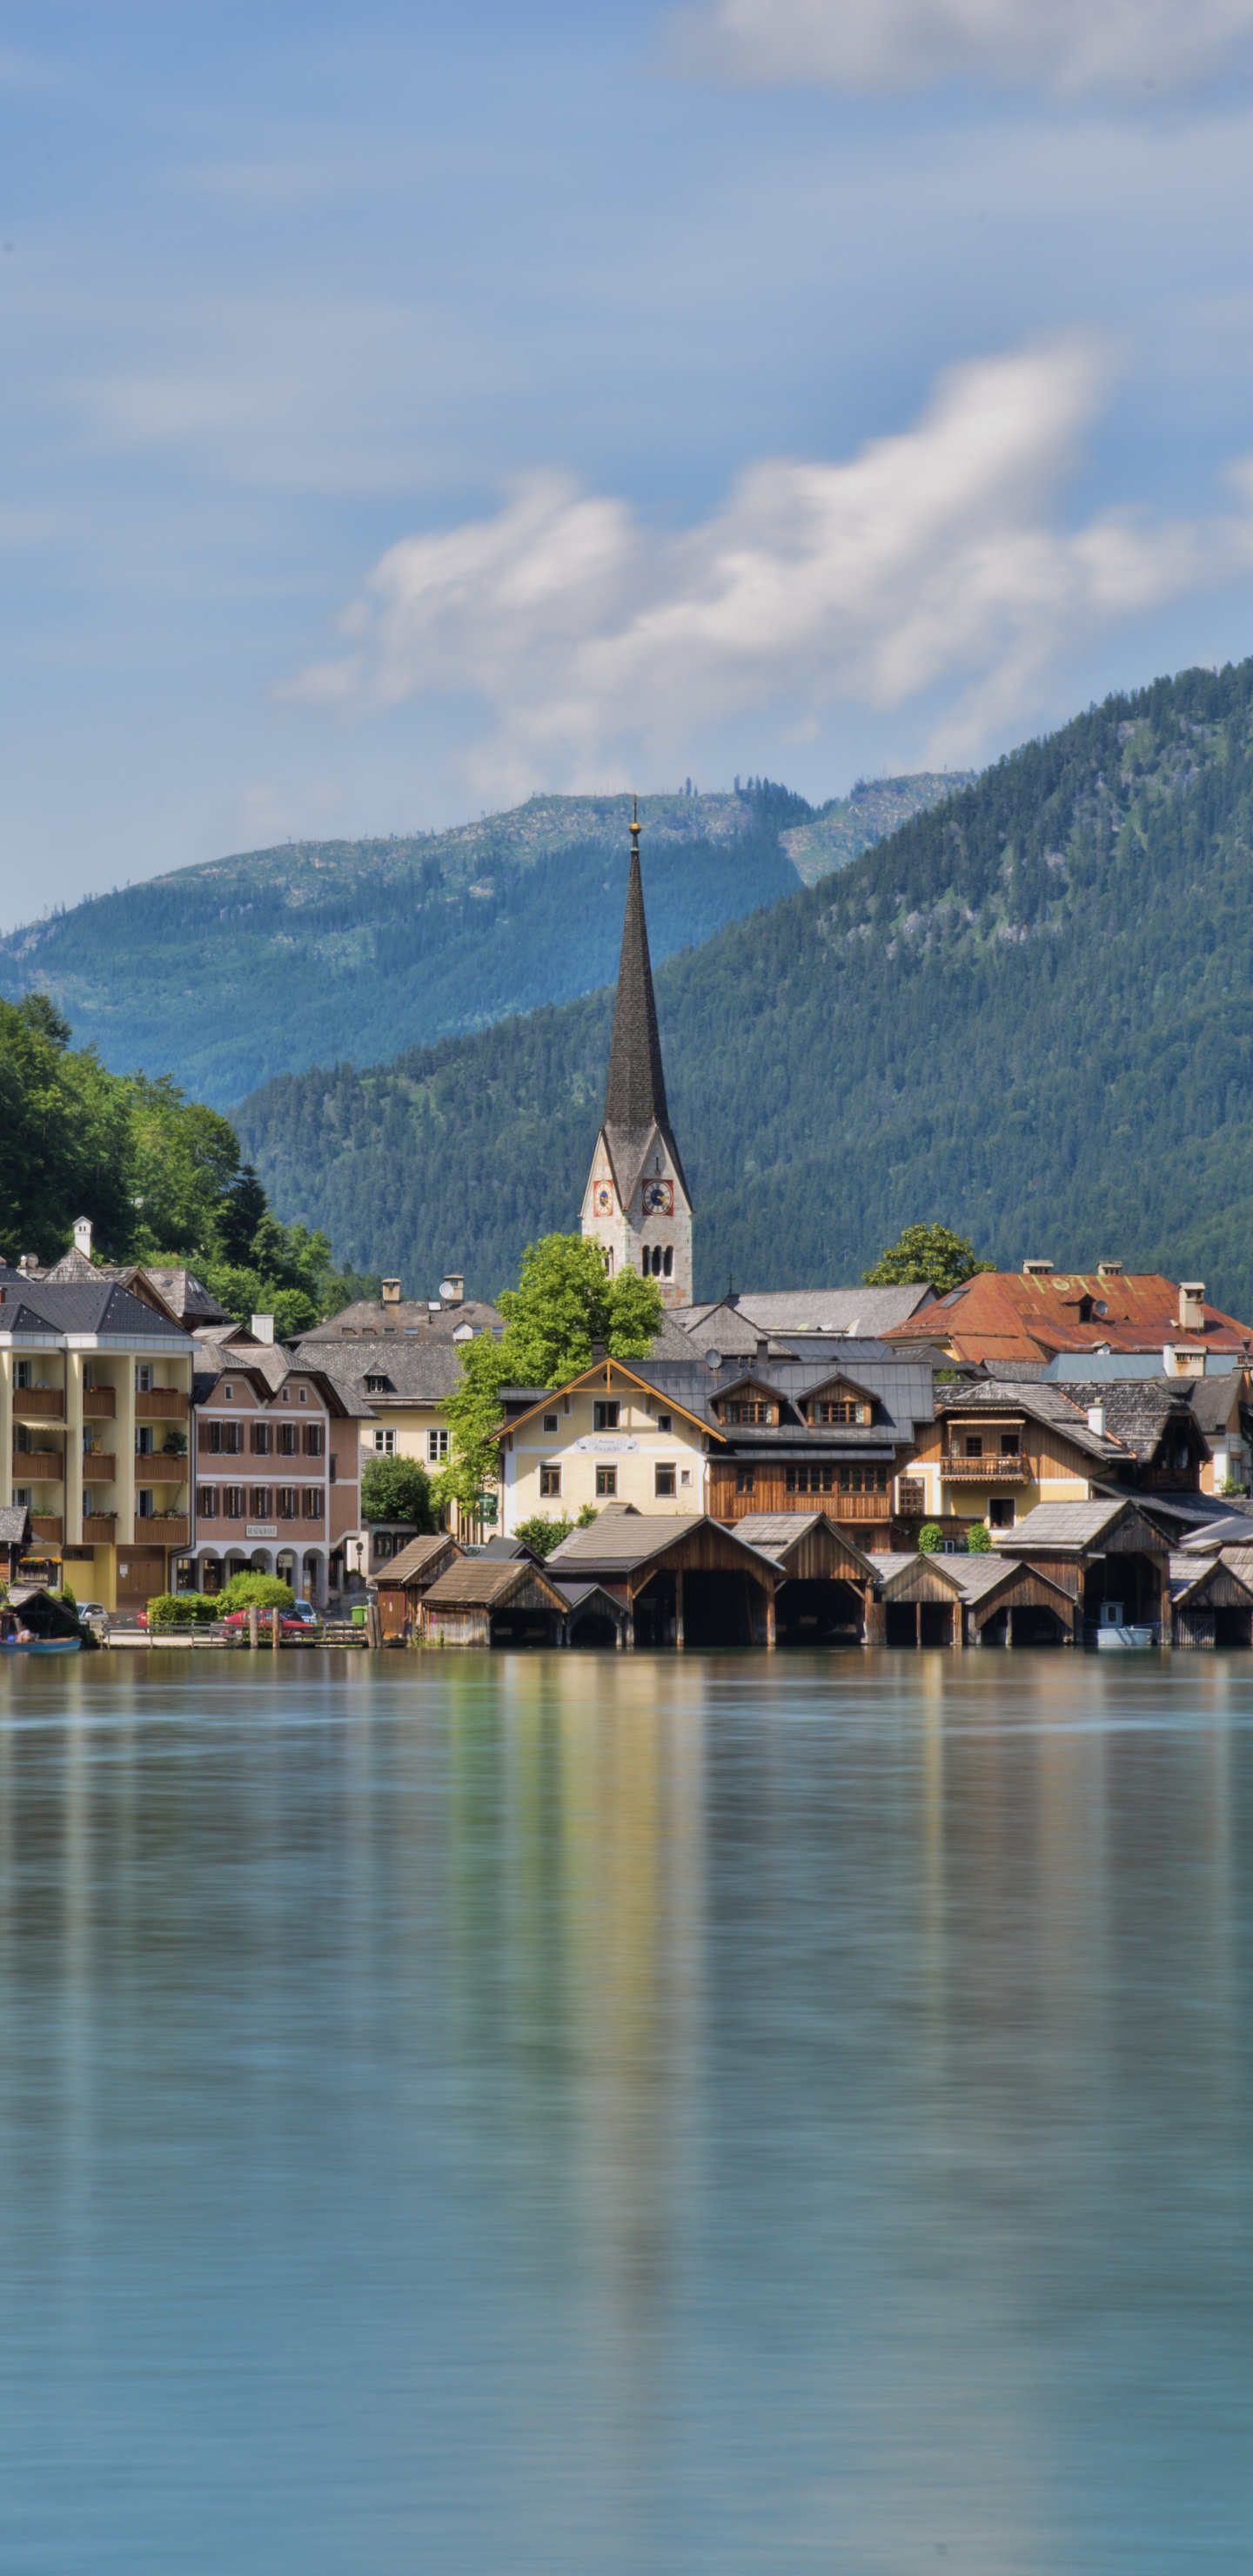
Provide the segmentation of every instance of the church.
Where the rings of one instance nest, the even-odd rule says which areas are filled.
[[[656,1280],[664,1306],[687,1309],[693,1302],[692,1209],[678,1148],[670,1125],[657,1021],[640,871],[638,809],[633,807],[630,868],[605,1106],[582,1207],[581,1231],[600,1246],[611,1278],[630,1268]]]

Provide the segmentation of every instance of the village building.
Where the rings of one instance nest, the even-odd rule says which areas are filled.
[[[143,1605],[152,1594],[174,1587],[174,1570],[188,1549],[191,1525],[189,1436],[196,1343],[154,1290],[144,1293],[92,1268],[86,1258],[71,1277],[35,1276],[34,1266],[0,1270],[0,1508],[15,1506],[30,1513],[30,1544],[54,1579],[111,1610]]]
[[[529,1553],[503,1559],[484,1551],[452,1561],[426,1591],[421,1610],[423,1632],[429,1645],[449,1647],[544,1647],[564,1644],[568,1606],[557,1586]]]
[[[380,1570],[376,1595],[383,1637],[386,1643],[410,1643],[423,1632],[422,1607],[432,1585],[463,1554],[455,1539],[447,1532],[413,1538]]]
[[[1048,1260],[1027,1260],[1019,1273],[983,1273],[918,1310],[884,1335],[895,1344],[935,1343],[953,1359],[997,1369],[1002,1362],[1048,1363],[1061,1351],[1156,1353],[1168,1374],[1203,1365],[1209,1353],[1234,1353],[1247,1358],[1253,1350],[1253,1330],[1206,1302],[1203,1282],[1173,1283],[1160,1274],[1126,1274],[1120,1261],[1105,1261],[1089,1274],[1058,1273]]]
[[[598,1511],[615,1502],[629,1503],[639,1513],[689,1516],[704,1509],[707,1449],[715,1427],[707,1418],[656,1387],[649,1373],[653,1365],[605,1358],[556,1391],[504,1389],[505,1419],[500,1436],[502,1532],[511,1535],[532,1516],[574,1520],[586,1506]]]
[[[591,1526],[573,1531],[549,1557],[546,1569],[552,1582],[597,1583],[621,1606],[623,1646],[684,1647],[776,1644],[775,1598],[781,1575],[776,1559],[709,1518],[638,1513],[627,1504],[609,1504]]]
[[[628,1268],[655,1279],[665,1307],[689,1307],[693,1293],[693,1233],[691,1200],[669,1118],[651,972],[639,861],[639,824],[633,812],[630,868],[604,1114],[592,1159],[581,1215],[582,1234],[599,1245],[611,1278]]]
[[[497,1308],[488,1301],[465,1299],[463,1274],[449,1272],[443,1279],[436,1299],[404,1299],[400,1278],[384,1278],[379,1299],[358,1300],[294,1338],[297,1345],[388,1340],[458,1346],[486,1329],[499,1337],[504,1322]]]
[[[964,1548],[968,1527],[982,1521],[992,1532],[1011,1529],[1042,1502],[1086,1501],[1116,1485],[1141,1482],[1142,1457],[1170,1456],[1170,1484],[1195,1484],[1203,1445],[1186,1409],[1167,1398],[1152,1409],[1153,1437],[1149,1439],[1147,1419],[1137,1421],[1138,1442],[1123,1436],[1123,1420],[1101,1403],[1085,1404],[1086,1389],[1047,1385],[1037,1381],[968,1378],[936,1387],[934,1420],[926,1425],[900,1482],[901,1518],[939,1524],[947,1543]],[[1186,1465],[1176,1472],[1174,1460],[1186,1449]]]
[[[237,1572],[260,1571],[287,1581],[298,1595],[321,1607],[347,1588],[349,1548],[360,1532],[360,1421],[353,1392],[340,1386],[329,1372],[272,1344],[256,1342],[224,1349],[202,1342],[196,1346],[194,1528],[177,1587],[216,1594]]]

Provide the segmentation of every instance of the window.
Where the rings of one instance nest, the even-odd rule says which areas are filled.
[[[260,1486],[251,1489],[250,1500],[250,1514],[253,1519],[259,1521],[267,1521],[270,1515],[271,1499],[269,1488]]]
[[[333,1452],[329,1461],[329,1478],[331,1482],[337,1481],[338,1460],[336,1455]]]
[[[396,1435],[394,1429],[377,1428],[373,1435],[373,1446],[376,1454],[389,1456],[395,1454]]]
[[[749,1466],[737,1469],[736,1490],[738,1495],[752,1495],[755,1490],[755,1471],[753,1467]]]
[[[145,1363],[136,1364],[135,1375],[135,1386],[136,1392],[145,1393],[152,1391],[153,1385],[153,1376],[151,1364]]]
[[[841,1466],[839,1473],[840,1492],[886,1494],[889,1485],[886,1466],[866,1464],[867,1465]]]
[[[555,1413],[546,1413],[543,1417],[543,1430],[545,1434],[557,1433],[559,1427],[559,1416]]]
[[[658,1462],[655,1467],[655,1476],[654,1489],[656,1498],[665,1498],[674,1497],[676,1490],[676,1468],[673,1463]]]
[[[785,1472],[785,1490],[790,1493],[815,1494],[834,1490],[836,1470],[831,1466],[802,1465],[787,1468]],[[860,1468],[857,1472],[860,1479]]]
[[[617,1467],[612,1465],[598,1465],[596,1472],[596,1491],[598,1499],[612,1499],[617,1497]]]
[[[691,1471],[687,1468],[680,1469],[680,1483],[681,1487],[690,1487],[691,1483]]]
[[[437,1464],[447,1459],[449,1435],[447,1429],[428,1430],[427,1441],[428,1463]],[[554,1418],[553,1427],[557,1427]]]
[[[206,1420],[199,1423],[198,1446],[201,1454],[238,1454],[241,1446],[241,1425],[235,1422],[223,1422],[219,1420]]]
[[[24,1487],[15,1487],[13,1500],[18,1507],[30,1508],[32,1500],[32,1488]]]
[[[136,1494],[136,1510],[137,1518],[144,1519],[154,1517],[154,1496],[151,1489],[139,1489]]]
[[[668,1278],[672,1276],[673,1270],[673,1247],[667,1246],[664,1251],[663,1268],[663,1275]]]
[[[299,1427],[290,1421],[281,1423],[278,1427],[278,1453],[289,1458],[299,1453]]]
[[[542,1499],[559,1499],[561,1494],[561,1468],[558,1463],[540,1465],[540,1493]]]
[[[277,1502],[277,1516],[278,1520],[291,1521],[298,1517],[298,1504],[297,1489],[283,1486],[278,1489]]]
[[[922,1479],[901,1478],[898,1483],[898,1511],[904,1517],[922,1516],[925,1506],[925,1489]]]
[[[813,1420],[822,1425],[868,1425],[871,1419],[871,1409],[868,1404],[847,1398],[821,1399],[813,1406]]]
[[[302,1386],[298,1392],[298,1399],[301,1404],[307,1403],[307,1390]]]
[[[1020,1435],[1016,1432],[1001,1433],[1000,1440],[1000,1453],[1002,1457],[1018,1458],[1020,1451]]]
[[[323,1426],[319,1423],[307,1423],[303,1428],[303,1452],[307,1458],[318,1458],[323,1455],[324,1445]]]
[[[137,1430],[135,1455],[140,1456],[151,1456],[154,1450],[154,1434],[151,1426],[143,1426]]]
[[[14,1372],[14,1386],[19,1389],[28,1389],[32,1386],[31,1365],[29,1360],[20,1359],[15,1363]]]
[[[365,1383],[367,1392],[373,1394],[383,1393],[391,1391],[389,1379],[384,1375],[371,1373],[367,1377]]]
[[[216,1520],[218,1499],[217,1488],[212,1486],[197,1488],[196,1501],[196,1510],[198,1518],[202,1520]]]
[[[620,1403],[616,1400],[608,1400],[594,1402],[594,1430],[598,1432],[615,1431],[619,1428],[620,1412]]]
[[[228,1486],[223,1489],[223,1517],[230,1520],[239,1520],[243,1518],[244,1503],[243,1488]]]
[[[233,1399],[233,1385],[227,1383],[224,1387],[223,1392],[226,1399]]]
[[[663,1435],[671,1435],[673,1428],[673,1416],[667,1412],[658,1414],[657,1421],[658,1432]]]
[[[308,1521],[320,1521],[323,1513],[323,1499],[321,1487],[304,1488],[303,1499],[303,1517]]]
[[[1015,1502],[1012,1498],[991,1498],[988,1507],[988,1527],[993,1528],[1006,1529],[1015,1526]]]
[[[271,1426],[266,1422],[254,1422],[251,1427],[250,1443],[252,1454],[262,1457],[271,1453]],[[285,1432],[288,1426],[282,1426]]]
[[[966,1435],[964,1443],[964,1454],[967,1459],[981,1459],[983,1455],[983,1443],[981,1435]]]
[[[290,1403],[290,1396],[288,1388],[284,1387],[281,1391],[281,1401],[284,1403]]]
[[[727,1403],[726,1418],[730,1423],[767,1426],[772,1424],[774,1417],[774,1407],[767,1402],[755,1400],[741,1400]]]

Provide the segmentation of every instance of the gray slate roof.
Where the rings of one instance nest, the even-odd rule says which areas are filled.
[[[843,1376],[875,1398],[883,1418],[872,1426],[817,1427],[797,1422],[772,1430],[719,1424],[713,1400],[729,1392],[746,1374],[744,1359],[723,1354],[723,1365],[713,1372],[696,1354],[683,1363],[654,1358],[627,1364],[663,1399],[669,1397],[735,1447],[818,1449],[833,1447],[885,1451],[892,1443],[911,1440],[916,1424],[931,1422],[933,1414],[933,1379],[930,1367],[913,1355],[906,1357],[877,1342],[826,1338],[797,1358],[752,1360],[751,1371],[790,1404],[797,1403],[835,1375]]]
[[[384,1585],[405,1584],[416,1581],[432,1564],[439,1562],[446,1552],[461,1555],[457,1543],[446,1531],[415,1538],[393,1558],[388,1566],[380,1571],[379,1579]]]
[[[182,1328],[104,1273],[93,1271],[90,1277],[70,1281],[30,1280],[8,1271],[0,1283],[0,1331],[90,1334],[169,1342],[174,1347],[188,1349],[190,1340]]]
[[[545,1572],[528,1557],[505,1561],[488,1559],[481,1556],[461,1558],[442,1573],[424,1596],[427,1608],[500,1606],[512,1592],[528,1582],[546,1583]],[[559,1596],[553,1606],[565,1607]]]
[[[450,1340],[388,1342],[380,1347],[324,1342],[309,1336],[297,1344],[295,1355],[305,1364],[332,1369],[339,1383],[352,1386],[368,1408],[381,1412],[410,1405],[439,1404],[461,1383],[460,1350]],[[367,1378],[383,1378],[387,1383],[376,1391],[367,1389]]]
[[[1153,1456],[1175,1417],[1186,1423],[1192,1411],[1189,1389],[1204,1382],[1165,1378],[1160,1372],[1149,1381],[1071,1381],[1063,1389],[1041,1388],[1039,1393],[1056,1401],[1068,1398],[1080,1408],[1100,1404],[1104,1407],[1106,1426],[1136,1459],[1146,1464]]]
[[[25,1546],[30,1534],[30,1516],[28,1508],[23,1505],[0,1506],[0,1550]]]
[[[904,1322],[933,1299],[934,1291],[926,1285],[750,1292],[738,1292],[733,1299],[673,1310],[673,1320],[691,1335],[702,1350],[709,1341],[728,1354],[753,1352],[757,1337],[819,1333],[834,1337],[874,1338]]]
[[[426,1301],[405,1301],[393,1306],[377,1301],[358,1301],[299,1337],[300,1344],[350,1339],[390,1343],[411,1337],[451,1343],[459,1329],[469,1324],[476,1333],[489,1329],[499,1335],[504,1321],[496,1307],[485,1301],[466,1299],[460,1306],[430,1306]]]
[[[1102,1532],[1129,1507],[1138,1507],[1139,1497],[1078,1502],[1045,1502],[1034,1507],[1013,1530],[993,1535],[993,1548],[1016,1554],[1024,1550],[1053,1548],[1080,1551],[1094,1544]]]
[[[1114,1467],[1131,1453],[1120,1437],[1109,1437],[1112,1427],[1107,1406],[1107,1431],[1103,1435],[1089,1429],[1080,1389],[1063,1391],[1042,1384],[1006,1380],[999,1374],[994,1378],[969,1382],[959,1387],[942,1386],[936,1389],[936,1414],[961,1416],[1008,1410],[1056,1428],[1087,1456]]]

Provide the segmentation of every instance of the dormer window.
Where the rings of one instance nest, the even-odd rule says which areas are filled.
[[[724,1406],[724,1419],[730,1424],[760,1427],[771,1427],[776,1421],[775,1407],[769,1402],[755,1397],[729,1399]]]
[[[810,1399],[807,1410],[810,1423],[819,1427],[870,1426],[874,1419],[874,1401],[864,1391],[843,1381],[832,1382]]]

